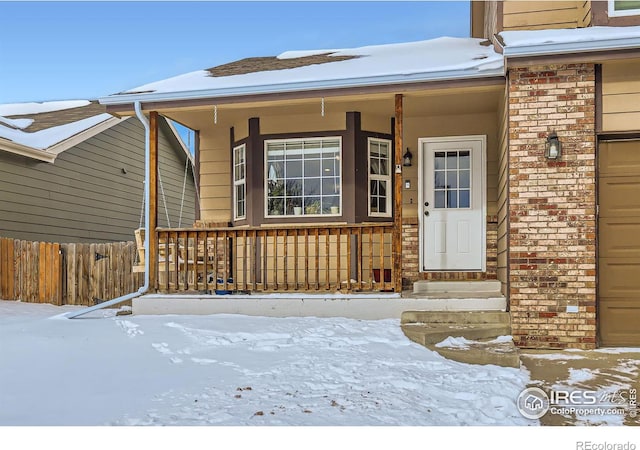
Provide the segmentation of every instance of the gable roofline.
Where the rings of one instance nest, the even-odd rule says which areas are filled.
[[[14,141],[5,140],[4,138],[0,138],[0,151],[4,151],[26,157],[49,163],[53,163],[57,155],[50,154],[46,151],[37,149],[13,142]]]
[[[112,127],[129,119],[131,117],[118,118],[112,117],[67,139],[47,148],[46,151],[55,155],[56,157],[63,152],[91,138]]]
[[[54,163],[58,155],[67,150],[108,129],[124,121],[129,119],[129,117],[121,118],[111,117],[97,124],[49,147],[45,149],[39,149],[24,145],[5,139],[0,139],[0,150],[50,163]]]
[[[181,136],[173,124],[171,120],[164,118],[166,123],[177,140],[179,145],[185,154],[185,155],[189,160],[192,166],[194,165],[194,158]]]

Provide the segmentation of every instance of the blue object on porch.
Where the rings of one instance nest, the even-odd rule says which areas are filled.
[[[224,290],[216,289],[215,292],[216,295],[228,295],[232,294],[232,291],[230,290]],[[224,282],[225,281],[221,278],[219,278],[215,281],[217,281],[217,284],[223,284]],[[233,283],[233,278],[228,278],[227,281],[227,283]]]

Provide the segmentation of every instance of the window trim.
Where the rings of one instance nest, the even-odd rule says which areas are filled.
[[[382,138],[368,137],[367,140],[367,212],[369,217],[378,217],[389,218],[393,216],[392,207],[393,184],[392,169],[393,162],[392,158],[393,148],[391,140]],[[371,142],[383,142],[388,144],[389,152],[389,159],[388,174],[386,175],[371,174]],[[371,180],[383,181],[387,181],[386,212],[383,213],[371,211]]]
[[[263,185],[264,189],[263,193],[264,211],[263,211],[265,219],[284,219],[317,218],[334,218],[343,216],[344,167],[343,152],[343,140],[341,135],[335,136],[298,137],[285,138],[264,139],[264,158]],[[268,180],[268,170],[269,165],[268,156],[268,145],[274,143],[282,143],[300,141],[308,142],[313,141],[332,140],[331,139],[337,140],[339,144],[339,158],[340,162],[339,179],[340,184],[339,203],[339,212],[336,214],[327,213],[329,214],[307,214],[304,211],[302,215],[286,214],[286,208],[285,209],[285,214],[277,215],[273,215],[269,214]]]
[[[246,144],[241,144],[233,148],[233,205],[234,221],[246,220],[247,216],[247,208],[248,204],[247,199],[247,190],[246,186],[247,172],[247,157]],[[244,167],[244,178],[240,180],[236,180],[236,167],[237,163],[236,158],[236,150],[242,150],[244,154],[244,160],[242,164]],[[238,212],[237,186],[244,186],[244,200],[245,202],[244,215],[239,217]]]
[[[615,0],[608,0],[608,17],[618,17],[633,16],[640,15],[640,7],[632,9],[624,10],[615,10]]]

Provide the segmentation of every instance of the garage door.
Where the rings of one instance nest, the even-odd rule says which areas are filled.
[[[601,142],[599,146],[599,240],[598,315],[600,342],[602,346],[640,346],[640,141]]]

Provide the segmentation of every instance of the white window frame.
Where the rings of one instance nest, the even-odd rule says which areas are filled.
[[[631,9],[627,10],[615,10],[615,4],[614,0],[608,0],[608,17],[618,17],[631,16],[640,15],[640,8]]]
[[[343,150],[342,136],[322,136],[322,137],[274,139],[265,140],[264,143],[264,192],[263,196],[264,204],[264,218],[282,218],[286,219],[293,218],[299,218],[303,217],[308,218],[337,217],[342,216],[343,208],[343,190],[344,186],[343,179],[343,160],[342,156]],[[339,202],[339,212],[336,214],[326,213],[328,214],[307,214],[303,206],[303,215],[286,214],[286,207],[283,214],[279,215],[273,215],[269,214],[269,204],[268,189],[269,169],[268,150],[269,144],[278,143],[283,143],[301,141],[309,142],[316,141],[322,141],[325,140],[338,140],[340,168],[338,178],[340,183]],[[323,195],[318,196],[322,198]]]
[[[247,175],[246,148],[246,144],[242,144],[233,148],[233,194],[234,216],[234,220],[245,220],[247,211],[247,198],[246,179]],[[239,164],[237,160],[237,153],[240,149],[243,152],[244,156],[243,162],[241,164],[244,168],[244,178],[240,179],[236,179],[236,168]],[[237,187],[239,186],[243,186],[244,192],[244,215],[238,215],[238,208]]]
[[[367,195],[368,207],[367,205],[368,216],[373,217],[392,217],[392,194],[393,190],[392,179],[392,163],[393,165],[392,155],[393,149],[391,140],[369,137],[367,143],[367,171],[368,175],[367,186]],[[374,142],[381,143],[387,143],[389,150],[389,154],[387,175],[371,174],[371,144]],[[371,211],[371,181],[387,181],[386,212],[375,212]]]

